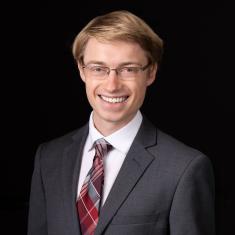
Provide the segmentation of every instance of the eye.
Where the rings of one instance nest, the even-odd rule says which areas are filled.
[[[97,66],[93,66],[89,68],[91,69],[90,70],[93,72],[102,72],[106,71],[106,68],[105,67]]]
[[[139,69],[138,67],[124,67],[120,69],[122,71],[120,72],[129,73],[137,73]]]

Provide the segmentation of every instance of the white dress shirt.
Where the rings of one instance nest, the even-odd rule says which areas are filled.
[[[103,205],[112,187],[120,169],[123,163],[133,141],[139,129],[143,119],[142,115],[140,111],[138,111],[134,118],[126,125],[120,129],[108,136],[104,137],[95,127],[93,121],[93,112],[91,113],[89,121],[89,133],[84,146],[82,158],[81,167],[78,183],[77,197],[78,197],[85,179],[89,171],[92,166],[93,160],[95,153],[95,149],[91,147],[95,141],[101,138],[103,138],[110,143],[113,147],[112,149],[104,159],[104,184],[102,201],[102,205]]]

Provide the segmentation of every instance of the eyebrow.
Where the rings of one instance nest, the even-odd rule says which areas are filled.
[[[129,61],[126,62],[124,62],[118,65],[117,67],[120,67],[132,65],[142,66],[143,65],[137,62]],[[86,65],[90,64],[94,64],[106,66],[108,65],[106,63],[101,61],[91,60],[92,61],[88,61],[86,64]]]

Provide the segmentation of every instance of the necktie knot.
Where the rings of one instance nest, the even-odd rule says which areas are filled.
[[[95,150],[95,156],[99,158],[101,160],[103,160],[103,158],[111,149],[112,147],[113,146],[104,139],[102,138],[97,140],[96,140],[94,144]]]

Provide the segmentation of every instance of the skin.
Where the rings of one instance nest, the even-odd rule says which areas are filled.
[[[157,70],[157,66],[156,64],[149,67],[144,71],[134,80],[128,81],[124,81],[118,78],[118,76],[115,71],[111,71],[108,77],[103,80],[99,80],[86,76],[85,71],[78,62],[78,67],[80,72],[80,76],[85,84],[87,97],[90,104],[93,109],[93,119],[95,127],[105,136],[109,135],[121,128],[131,121],[142,105],[145,97],[147,87],[153,83],[155,79]],[[145,66],[148,62],[145,51],[136,43],[121,41],[101,42],[94,38],[90,38],[86,46],[84,53],[84,64],[86,65],[90,63],[100,64],[112,68],[123,66],[123,63],[130,63],[130,66]],[[113,98],[120,97],[128,97],[123,103],[110,103],[102,99],[102,96]]]

